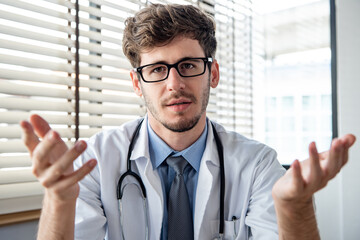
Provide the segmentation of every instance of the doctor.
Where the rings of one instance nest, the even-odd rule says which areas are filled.
[[[226,131],[221,125],[211,122],[206,116],[210,87],[215,88],[219,81],[219,65],[215,58],[216,43],[215,36],[215,26],[213,20],[195,7],[175,5],[155,5],[145,8],[126,21],[123,43],[123,50],[134,68],[130,73],[135,93],[146,100],[147,114],[142,123],[138,120],[127,123],[114,130],[102,131],[87,142],[79,141],[69,150],[56,131],[51,130],[47,122],[37,115],[31,116],[30,121],[20,122],[24,132],[24,141],[33,159],[33,172],[45,188],[43,208],[40,220],[38,239],[168,239],[211,239],[219,237],[219,224],[224,223],[223,239],[319,239],[312,200],[312,195],[335,176],[348,159],[348,149],[356,140],[352,134],[333,141],[331,148],[328,152],[319,154],[314,143],[309,146],[310,158],[302,162],[295,161],[290,170],[286,173],[276,159],[275,151],[266,146],[235,133]],[[138,182],[131,176],[124,179],[124,195],[120,206],[117,198],[118,180],[130,168],[142,179],[147,197],[144,203]],[[171,189],[175,186],[185,186],[187,196],[173,208],[174,192],[178,193],[180,188]],[[178,159],[185,167],[179,175],[174,169],[174,159]],[[221,185],[221,156],[224,156],[224,189]],[[216,134],[223,147],[223,155],[216,141]],[[129,146],[133,140],[134,146],[127,161]],[[132,137],[138,125],[140,130],[137,136]],[[222,217],[220,203],[224,199]],[[182,220],[184,216],[189,216],[187,221]],[[75,159],[75,170],[72,164]],[[181,206],[179,214],[177,206]]]

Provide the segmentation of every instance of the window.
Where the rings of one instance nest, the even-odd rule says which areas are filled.
[[[199,2],[199,6],[214,16],[216,23],[216,35],[218,43],[216,58],[220,66],[220,79],[219,86],[215,89],[211,89],[211,96],[208,108],[208,115],[211,119],[215,120],[224,125],[227,129],[239,132],[249,137],[253,137],[253,118],[252,107],[253,103],[252,90],[253,69],[252,60],[253,52],[252,41],[253,37],[252,33],[252,12],[251,7],[252,5],[250,0],[231,0],[217,1],[203,0]]]
[[[327,150],[332,139],[331,82],[330,18],[329,0],[271,0],[254,0],[257,22],[255,28],[262,32],[263,41],[262,50],[264,62],[263,69],[259,69],[258,78],[254,78],[254,101],[256,106],[265,111],[256,111],[254,116],[256,125],[254,126],[255,138],[269,145],[277,150],[279,161],[286,166],[296,159],[302,160],[308,157],[308,144],[315,139],[319,151]]]
[[[134,94],[129,76],[130,65],[122,52],[121,41],[124,27],[123,23],[126,18],[151,2],[196,4],[214,16],[217,24],[217,35],[219,44],[216,58],[219,60],[221,68],[221,82],[218,88],[211,92],[208,110],[209,117],[224,124],[227,128],[241,132],[248,136],[252,136],[252,66],[251,62],[252,52],[251,48],[252,40],[251,24],[252,14],[250,0],[224,1],[195,0],[169,1],[121,0],[121,1],[79,0],[79,11],[76,11],[76,0],[48,0],[28,1],[14,0],[0,3],[0,215],[41,208],[43,189],[31,173],[31,161],[21,140],[21,131],[18,123],[33,113],[41,114],[71,147],[77,139],[86,139],[102,129],[116,127],[124,122],[144,115],[145,109],[143,101]],[[78,47],[76,33],[79,29]],[[80,17],[77,25],[76,16]]]

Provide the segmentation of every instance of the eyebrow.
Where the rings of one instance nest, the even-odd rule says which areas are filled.
[[[172,64],[178,63],[178,62],[190,59],[197,58],[207,58],[205,57],[184,57],[180,59],[174,63]],[[157,62],[146,64],[142,65],[144,66],[146,65],[159,64],[171,64],[165,61],[159,61]]]

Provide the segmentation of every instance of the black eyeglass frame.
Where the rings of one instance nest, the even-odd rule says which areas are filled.
[[[213,58],[211,57],[202,57],[204,58],[198,57],[200,58],[185,58],[173,64],[169,64],[161,62],[150,64],[145,65],[135,68],[133,68],[134,71],[140,74],[142,80],[147,83],[154,83],[163,81],[167,79],[169,75],[171,68],[175,68],[178,73],[181,77],[194,77],[199,76],[204,74],[206,70],[206,64],[210,62],[211,63],[213,62]],[[201,73],[195,75],[189,76],[185,76],[181,74],[178,68],[179,63],[180,63],[187,60],[203,60],[204,64],[204,71]],[[154,81],[149,81],[145,80],[142,73],[142,69],[146,67],[154,65],[157,65],[160,64],[167,66],[167,76],[162,79]]]

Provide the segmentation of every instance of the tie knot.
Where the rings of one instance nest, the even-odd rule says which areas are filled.
[[[166,161],[169,166],[173,168],[177,175],[182,174],[185,168],[188,163],[187,162],[182,156],[177,156],[179,157],[168,157]]]

